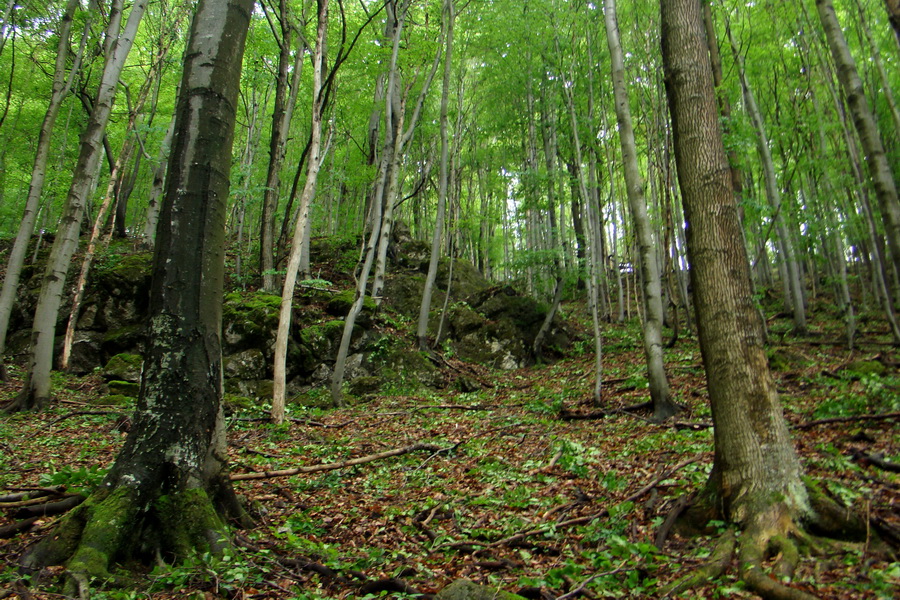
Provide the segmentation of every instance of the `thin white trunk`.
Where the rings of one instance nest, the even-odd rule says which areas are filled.
[[[446,50],[444,58],[444,66],[440,112],[440,124],[441,152],[438,201],[429,262],[419,313],[417,329],[418,346],[420,351],[428,351],[427,331],[434,286],[436,278],[445,218],[449,172],[449,144],[448,121],[450,76],[451,78],[455,14],[454,0],[445,0],[443,13],[446,32]]]
[[[644,322],[643,331],[645,356],[647,361],[649,385],[654,412],[654,420],[661,421],[671,417],[677,409],[671,400],[664,362],[662,335],[663,318],[662,289],[659,268],[644,193],[644,183],[639,168],[628,95],[626,87],[623,51],[620,43],[615,0],[605,0],[605,21],[608,44],[610,51],[615,104],[626,182],[626,190],[635,230],[635,239],[638,249],[643,289]]]
[[[115,39],[110,44],[91,116],[81,139],[81,149],[61,220],[44,275],[35,313],[32,335],[32,346],[28,367],[28,378],[19,401],[14,408],[39,408],[50,396],[50,373],[52,365],[55,328],[67,272],[76,249],[85,206],[93,192],[97,181],[100,158],[103,151],[102,141],[112,108],[118,80],[149,0],[138,0],[133,4],[125,27],[120,31],[123,0],[117,0],[111,12],[107,37]]]
[[[324,54],[327,42],[326,37],[328,18],[328,0],[318,0],[317,41],[313,59],[313,103],[307,177],[301,194],[299,212],[296,220],[281,298],[278,327],[275,346],[273,399],[270,415],[274,423],[281,424],[285,417],[286,362],[294,294],[307,230],[310,203],[315,193],[318,176],[323,160],[322,138],[323,102],[322,88],[323,84]]]
[[[67,75],[72,22],[74,15],[81,3],[77,0],[68,0],[66,8],[59,24],[57,54],[51,97],[37,139],[37,147],[33,164],[29,189],[24,210],[15,241],[9,255],[2,290],[0,294],[0,363],[2,363],[10,317],[18,289],[18,285],[27,252],[28,244],[34,230],[47,171],[53,129],[63,100],[68,93],[80,68],[92,20],[89,16],[85,24],[80,44]]]

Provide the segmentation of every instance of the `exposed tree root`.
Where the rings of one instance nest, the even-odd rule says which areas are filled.
[[[812,513],[812,517],[803,522],[804,528],[778,511],[777,507],[772,511],[775,518],[754,520],[737,536],[732,528],[719,537],[708,563],[671,584],[662,590],[662,597],[679,597],[688,589],[703,584],[727,571],[736,553],[738,561],[738,576],[750,590],[765,600],[815,600],[818,596],[783,583],[791,580],[803,554],[822,554],[866,547],[868,551],[890,557],[893,553],[870,529],[865,518],[841,505],[829,497],[815,482],[806,481]],[[704,520],[709,516],[708,508],[700,505],[684,513],[682,529],[688,531],[702,530],[697,519]],[[777,557],[769,574],[762,566],[768,557]]]
[[[661,591],[661,598],[679,596],[682,592],[702,584],[719,576],[726,571],[730,564],[736,545],[736,537],[733,530],[729,530],[719,538],[713,550],[708,563],[678,580]]]
[[[52,534],[30,550],[23,558],[21,565],[28,572],[47,566],[66,563],[67,567],[66,594],[86,599],[91,581],[116,582],[109,569],[116,560],[133,558],[148,559],[155,557],[182,558],[195,553],[221,554],[230,544],[225,526],[205,490],[190,489],[147,497],[126,486],[119,486],[113,489],[102,487],[63,519]]]

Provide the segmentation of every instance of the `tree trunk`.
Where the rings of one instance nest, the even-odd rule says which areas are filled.
[[[18,285],[28,246],[34,229],[47,170],[53,129],[62,103],[69,91],[80,67],[92,19],[87,19],[79,48],[73,58],[72,67],[68,67],[72,20],[81,3],[77,0],[68,0],[66,7],[59,24],[57,54],[51,97],[40,129],[37,136],[37,147],[31,173],[31,179],[25,207],[15,240],[8,259],[0,300],[0,364],[2,364],[10,317],[18,289]]]
[[[443,15],[445,20],[446,42],[440,111],[440,128],[441,150],[438,201],[429,262],[419,313],[417,328],[418,349],[423,352],[429,349],[427,334],[434,286],[436,278],[445,218],[448,189],[449,169],[449,137],[448,126],[449,94],[454,33],[455,13],[454,0],[445,0]]]
[[[794,333],[804,336],[807,332],[806,316],[800,271],[793,242],[787,227],[773,160],[764,122],[745,72],[743,56],[740,54],[730,26],[726,26],[732,51],[737,67],[746,108],[756,133],[757,148],[762,164],[766,195],[773,209],[773,215],[783,260],[785,276],[783,280],[785,291],[785,303],[793,315]]]
[[[323,78],[328,18],[328,0],[317,0],[318,8],[316,47],[313,58],[313,104],[307,178],[300,199],[300,205],[294,229],[290,253],[286,270],[280,306],[279,320],[275,345],[273,399],[270,413],[274,423],[281,424],[285,416],[285,396],[287,351],[295,287],[304,249],[304,242],[308,240],[309,206],[315,192],[324,153],[321,145],[323,112]]]
[[[688,229],[688,247],[700,345],[705,367],[714,422],[715,459],[708,486],[725,519],[746,528],[752,537],[765,538],[788,533],[795,520],[810,511],[799,463],[786,426],[775,385],[768,368],[750,288],[749,268],[723,144],[700,6],[696,0],[661,0],[663,57],[667,93],[673,125],[676,161]]]
[[[286,117],[289,91],[290,69],[293,61],[290,55],[293,29],[288,12],[287,0],[279,0],[278,18],[281,28],[281,38],[277,40],[279,46],[278,67],[272,121],[267,174],[263,198],[260,228],[260,268],[262,279],[261,290],[273,293],[278,285],[275,270],[275,215],[280,187],[280,171],[283,163],[289,123]]]
[[[169,560],[221,551],[228,542],[222,516],[243,516],[227,475],[224,420],[222,408],[221,314],[224,267],[224,230],[236,102],[244,43],[253,4],[251,0],[199,0],[188,45],[169,172],[156,247],[150,300],[149,337],[140,397],[131,432],[108,475],[89,499],[64,518],[56,530],[29,553],[24,564],[31,569],[67,562],[71,593],[86,596],[90,579],[107,580],[112,559],[164,557]]]
[[[172,139],[174,132],[175,116],[174,113],[162,142],[157,155],[150,192],[148,198],[145,220],[141,242],[141,246],[148,250],[153,250],[159,213],[159,205],[164,189],[167,161]]]
[[[900,0],[884,0],[889,19],[893,29],[898,46],[900,46]]]
[[[663,313],[661,280],[644,193],[644,184],[640,173],[628,95],[625,82],[624,58],[619,36],[615,0],[605,0],[605,22],[611,63],[616,112],[625,173],[626,190],[635,230],[643,288],[644,320],[643,337],[654,420],[662,421],[672,416],[678,411],[671,398],[664,363],[662,335]]]
[[[831,0],[816,0],[816,5],[838,72],[838,78],[845,92],[854,124],[857,130],[881,211],[887,241],[894,271],[900,276],[900,202],[896,186],[878,129],[864,92],[854,61],[840,27]]]
[[[33,322],[32,345],[28,367],[28,374],[24,388],[19,396],[6,410],[31,410],[41,408],[50,397],[50,373],[52,366],[56,323],[67,273],[73,255],[77,248],[85,205],[89,201],[97,182],[100,157],[103,152],[103,140],[120,75],[149,0],[137,0],[132,6],[126,25],[120,33],[122,13],[121,3],[117,2],[111,12],[107,38],[113,38],[108,45],[104,69],[88,124],[81,138],[80,152],[60,223],[44,275]]]

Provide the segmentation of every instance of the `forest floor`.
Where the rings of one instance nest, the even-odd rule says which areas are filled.
[[[593,355],[576,351],[592,345],[582,341],[571,356],[552,364],[509,372],[493,372],[446,357],[448,372],[478,383],[478,391],[463,393],[449,389],[422,393],[401,381],[342,410],[293,406],[290,421],[279,427],[266,423],[264,406],[229,416],[231,470],[237,474],[344,461],[418,443],[439,445],[445,451],[420,451],[319,473],[235,482],[257,520],[256,528],[237,532],[234,554],[214,563],[197,560],[150,569],[127,565],[134,573],[134,589],[97,589],[95,599],[186,598],[278,599],[420,597],[462,577],[536,598],[659,597],[659,587],[705,563],[718,523],[711,523],[711,537],[684,538],[672,531],[660,549],[654,545],[666,517],[682,496],[703,486],[713,459],[712,429],[702,365],[695,339],[683,337],[666,355],[672,390],[685,411],[672,423],[651,424],[644,413],[618,411],[648,399],[638,326],[634,324],[605,326],[603,407],[591,405]],[[788,322],[773,321],[770,357],[794,438],[808,474],[824,483],[827,493],[868,515],[873,525],[900,526],[900,474],[876,467],[869,457],[896,465],[900,458],[897,414],[900,410],[900,352],[871,335],[863,335],[857,351],[847,351],[837,331],[819,331],[805,340],[778,333]],[[58,401],[45,412],[0,418],[0,495],[34,487],[65,486],[69,493],[86,492],[100,480],[124,439],[121,427],[128,409],[92,406],[102,383],[97,379],[58,376]],[[868,539],[834,554],[803,560],[792,584],[823,599],[895,598],[900,581],[900,565],[874,556]],[[23,550],[51,530],[57,517],[37,518],[31,530],[0,541],[0,598],[59,598],[58,569],[37,574],[26,591],[14,567]],[[731,574],[684,595],[697,598],[753,598]],[[0,386],[0,404],[17,393],[20,372],[12,368],[12,382]],[[14,510],[0,504],[0,528],[19,521]]]

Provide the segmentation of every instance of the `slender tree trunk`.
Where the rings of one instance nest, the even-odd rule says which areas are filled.
[[[53,128],[64,98],[68,94],[79,70],[90,30],[91,18],[87,19],[79,47],[72,60],[72,66],[68,67],[72,20],[80,5],[79,0],[69,0],[59,23],[56,65],[52,86],[51,98],[37,137],[37,144],[25,206],[16,237],[8,259],[2,290],[0,294],[0,365],[3,361],[10,317],[18,289],[18,285],[27,252],[28,245],[34,229],[46,175],[49,158]]]
[[[148,200],[144,226],[141,241],[141,246],[149,251],[153,248],[156,234],[156,228],[158,220],[160,200],[163,194],[167,164],[167,159],[169,152],[172,138],[174,134],[175,114],[173,115],[157,154],[150,191],[148,195]]]
[[[290,76],[289,70],[292,63],[290,54],[293,28],[288,11],[288,0],[279,0],[278,18],[281,29],[281,37],[277,40],[279,47],[278,68],[271,131],[268,168],[262,206],[260,229],[260,269],[262,277],[262,291],[275,292],[278,279],[275,272],[275,216],[280,188],[280,171],[283,163],[289,123],[286,119]]]
[[[628,199],[634,225],[643,290],[644,320],[643,332],[645,356],[647,363],[649,385],[655,420],[662,421],[672,416],[678,411],[671,398],[664,363],[662,335],[663,315],[661,280],[648,214],[643,181],[639,168],[628,94],[626,87],[623,51],[620,43],[615,0],[605,0],[605,22],[611,62],[616,114],[623,159]]]
[[[893,29],[898,46],[900,46],[900,0],[884,0],[885,5],[891,25]]]
[[[779,246],[783,252],[785,298],[788,309],[793,312],[794,332],[799,335],[805,335],[807,331],[806,315],[799,267],[794,246],[783,215],[781,196],[776,178],[775,169],[764,122],[744,70],[744,61],[729,26],[726,26],[732,51],[737,67],[747,111],[756,132],[757,149],[762,163],[766,195],[774,212],[773,216],[779,241]]]
[[[726,519],[745,528],[753,541],[787,533],[796,519],[808,514],[809,508],[799,462],[790,438],[774,382],[768,368],[750,288],[749,264],[740,232],[740,225],[719,125],[719,119],[700,6],[696,0],[661,0],[662,42],[666,87],[673,125],[676,161],[688,229],[688,246],[701,351],[703,356],[714,420],[715,459],[708,486]]]
[[[87,597],[90,579],[108,580],[111,560],[172,555],[180,559],[219,553],[229,544],[223,517],[243,517],[228,476],[224,417],[222,407],[221,304],[224,275],[224,237],[234,123],[242,53],[252,7],[251,0],[200,0],[192,26],[178,108],[178,117],[155,255],[150,300],[150,333],[140,397],[129,436],[106,478],[87,500],[63,519],[55,533],[33,548],[23,562],[32,569],[67,561],[67,573],[72,584],[66,594]]]
[[[821,22],[837,68],[838,78],[845,92],[853,121],[859,136],[884,222],[885,236],[887,240],[894,272],[900,275],[900,201],[895,183],[873,115],[863,91],[862,83],[837,19],[831,0],[815,0]]]
[[[440,112],[440,126],[441,148],[438,200],[429,263],[420,306],[417,328],[417,338],[420,351],[427,351],[429,347],[427,338],[428,324],[431,307],[433,291],[436,278],[445,218],[448,189],[449,169],[449,133],[448,121],[450,80],[452,69],[455,11],[454,0],[445,0],[443,10],[444,25],[446,33],[446,48],[444,56],[444,66]]]
[[[294,294],[304,247],[304,239],[308,238],[309,207],[317,186],[318,176],[323,160],[324,154],[322,143],[322,125],[324,108],[323,83],[328,17],[328,0],[317,0],[317,31],[316,46],[313,58],[313,108],[311,118],[311,130],[307,177],[300,199],[299,213],[295,223],[292,243],[286,271],[280,306],[274,361],[274,387],[272,406],[270,414],[274,423],[280,424],[284,421],[285,413],[286,363]]]
[[[72,256],[77,248],[84,209],[96,185],[105,129],[111,112],[119,77],[131,47],[148,0],[137,0],[132,6],[125,26],[120,33],[122,13],[121,4],[116,4],[111,14],[107,37],[113,38],[109,45],[102,77],[88,124],[81,138],[81,148],[61,221],[44,275],[33,322],[32,341],[27,380],[21,394],[8,410],[31,410],[41,408],[50,397],[50,373],[52,366],[56,323],[67,273]]]

